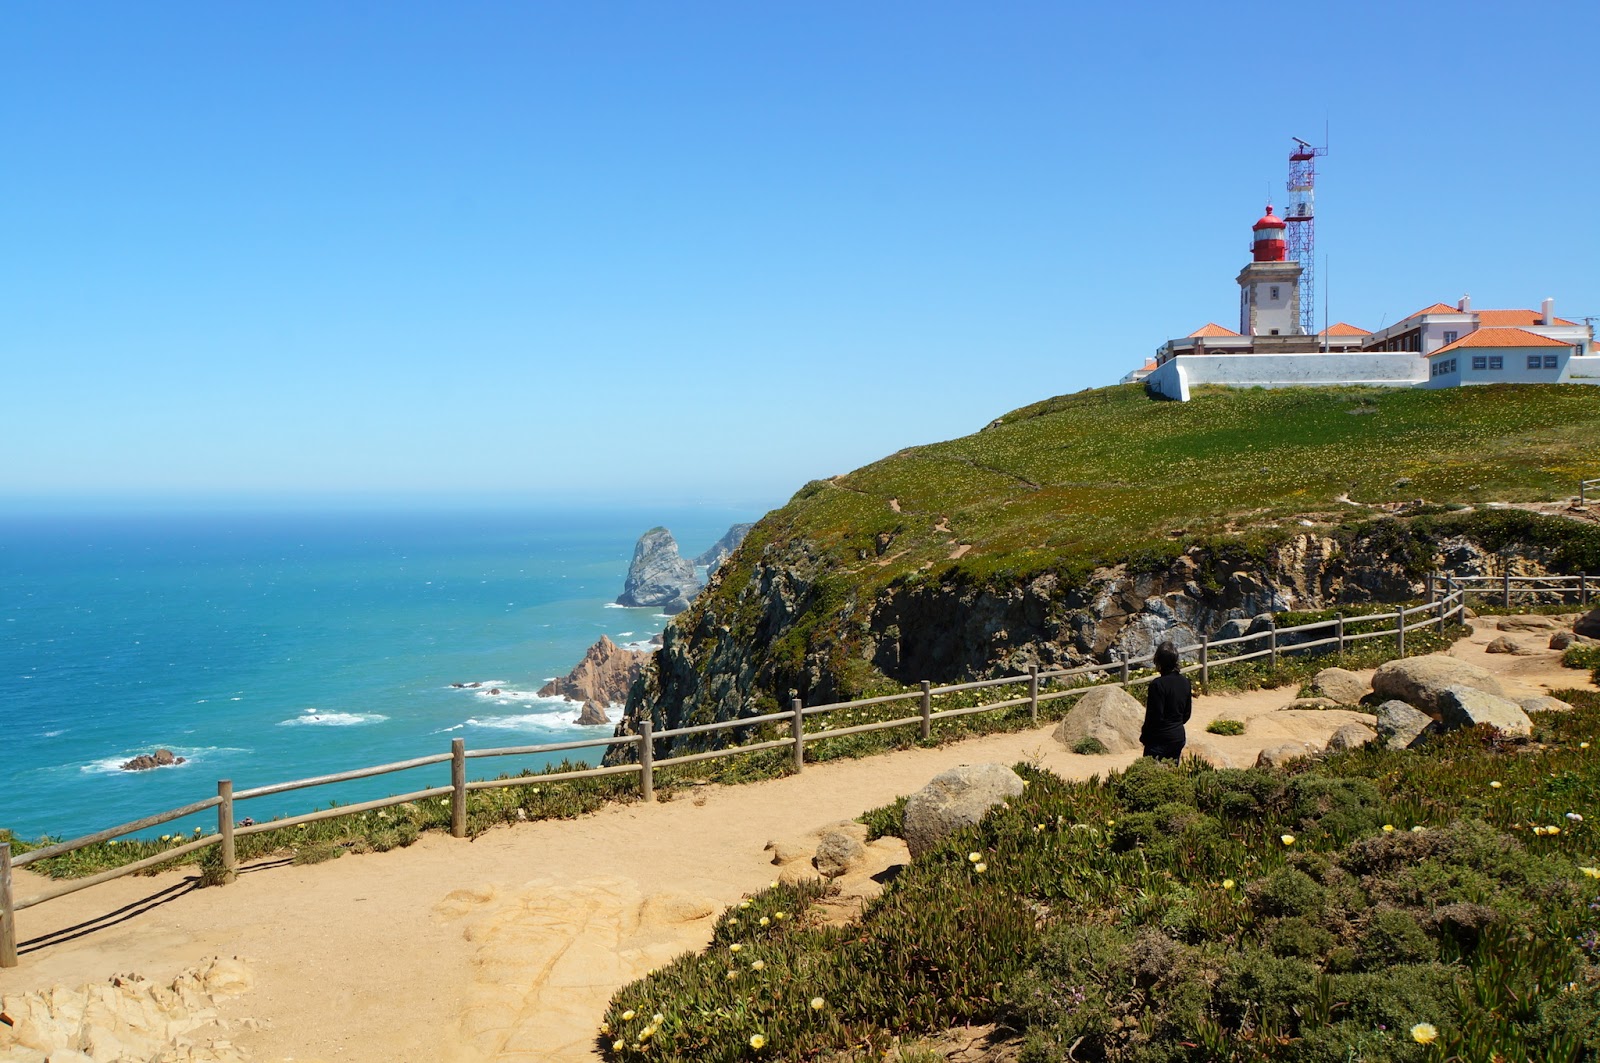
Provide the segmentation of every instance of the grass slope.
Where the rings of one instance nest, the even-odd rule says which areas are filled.
[[[1494,386],[1427,391],[1344,388],[1263,390],[1201,389],[1188,404],[1152,401],[1134,384],[1053,398],[1006,415],[981,432],[952,441],[909,449],[841,477],[811,483],[765,522],[758,541],[805,538],[861,589],[881,586],[919,570],[979,579],[1093,565],[1125,559],[1150,546],[1316,513],[1338,522],[1359,514],[1339,498],[1375,503],[1423,498],[1440,503],[1547,500],[1574,493],[1579,478],[1596,475],[1595,443],[1600,440],[1600,401],[1584,386]],[[744,583],[732,570],[720,585],[731,593]],[[971,548],[957,560],[950,557],[962,543]]]

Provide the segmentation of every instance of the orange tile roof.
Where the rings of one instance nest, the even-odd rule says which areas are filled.
[[[1236,337],[1240,334],[1212,322],[1190,333],[1188,337]]]
[[[1148,372],[1158,368],[1158,364],[1156,360],[1152,359],[1145,364],[1139,371]]]
[[[1456,307],[1441,303],[1435,303],[1401,319],[1403,321],[1429,314],[1452,314],[1463,313]]]
[[[1543,324],[1542,315],[1539,311],[1519,309],[1475,311],[1481,328],[1488,327],[1518,327]],[[1552,318],[1553,324],[1570,326],[1576,323],[1560,318]]]
[[[1372,335],[1369,331],[1343,322],[1339,322],[1325,329],[1322,334],[1329,336],[1359,336]]]
[[[1497,347],[1501,348],[1572,347],[1573,343],[1565,342],[1517,328],[1500,327],[1479,328],[1466,336],[1435,351],[1430,357],[1462,348]]]

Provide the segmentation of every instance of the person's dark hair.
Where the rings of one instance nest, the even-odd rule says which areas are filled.
[[[1178,670],[1180,661],[1179,655],[1172,642],[1168,641],[1160,644],[1154,652],[1154,663],[1158,671],[1163,675],[1172,673]]]

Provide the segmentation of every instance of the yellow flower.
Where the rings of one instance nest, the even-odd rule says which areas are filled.
[[[727,980],[734,980],[738,977],[738,973],[737,969],[730,969],[727,973]]]
[[[751,968],[756,971],[760,971],[764,969],[765,965],[764,961],[758,959],[751,964]]]
[[[1438,1038],[1438,1029],[1430,1023],[1419,1023],[1411,1027],[1410,1033],[1416,1042],[1424,1045],[1433,1043]]]
[[[1561,828],[1553,825],[1545,828],[1545,833],[1552,836],[1561,834]]]
[[[1593,878],[1600,879],[1600,868],[1584,866],[1580,866],[1579,869],[1585,876]]]
[[[968,857],[969,862],[975,863],[979,862],[982,858],[981,854],[976,851],[969,852]]]
[[[1283,845],[1288,846],[1292,846],[1296,840],[1294,835],[1285,833],[1279,837]]]
[[[745,898],[739,905],[739,909],[748,909],[751,905],[751,901]]]
[[[742,944],[738,943],[734,943],[729,946],[729,951],[736,953],[742,950]]]
[[[774,920],[781,921],[787,917],[787,913],[780,911],[774,913],[773,918]]]
[[[810,999],[809,1005],[812,1010],[819,1011],[825,1007],[825,1001],[821,996]]]
[[[1230,890],[1234,889],[1236,884],[1234,879],[1227,878],[1222,881],[1222,888],[1226,890]]]
[[[599,1032],[603,1035],[607,1035],[612,1032],[609,1023],[603,1023],[599,1026]]]
[[[1411,833],[1423,833],[1425,828],[1421,825],[1414,825],[1411,829]]]
[[[1581,749],[1585,749],[1589,748],[1590,743],[1586,741],[1580,743],[1579,748]]]
[[[764,916],[759,919],[759,926],[766,926],[770,925],[770,918]]]
[[[652,1017],[652,1024],[658,1027],[664,1020],[664,1014],[657,1012]]]
[[[752,1049],[760,1050],[766,1045],[767,1041],[764,1035],[758,1033],[751,1036],[748,1043]]]
[[[987,869],[987,864],[983,862],[980,862],[974,865],[974,871],[979,874],[984,873]]]
[[[621,1017],[623,1021],[631,1021],[635,1016],[635,1011],[630,1009],[624,1012]]]
[[[779,885],[779,880],[775,879],[769,883],[769,888],[777,888]]]
[[[1396,828],[1391,824],[1385,823],[1381,829],[1385,832],[1393,832]]]
[[[1498,789],[1502,787],[1502,783],[1497,780],[1495,781],[1491,781],[1488,785],[1492,788]]]
[[[638,1040],[642,1042],[652,1037],[655,1031],[655,1026],[647,1026],[638,1034]]]
[[[613,1040],[612,1046],[612,1050],[619,1053],[625,1046],[625,1041],[621,1039]]]

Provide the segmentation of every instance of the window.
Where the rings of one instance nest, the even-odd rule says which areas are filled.
[[[1273,301],[1280,299],[1280,291],[1279,286],[1270,286],[1270,297]]]
[[[1458,332],[1456,331],[1448,330],[1443,333],[1443,342],[1447,345],[1454,342],[1458,339]]]
[[[1489,356],[1488,361],[1488,369],[1492,371],[1498,371],[1503,369],[1503,356]]]
[[[1531,354],[1527,356],[1527,368],[1531,370],[1536,370],[1541,368],[1543,359],[1541,355],[1535,354]]]
[[[1558,365],[1558,356],[1551,354],[1547,354],[1543,356],[1543,367],[1547,369],[1555,369]]]
[[[1486,369],[1488,360],[1486,356],[1474,356],[1472,359],[1472,369],[1481,371]]]
[[[1454,374],[1457,370],[1457,360],[1453,358],[1448,361],[1448,367],[1447,372]]]
[[[1271,329],[1270,334],[1274,336],[1279,335],[1280,330],[1276,329]]]

